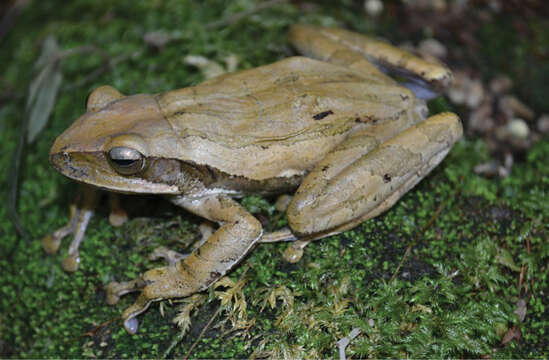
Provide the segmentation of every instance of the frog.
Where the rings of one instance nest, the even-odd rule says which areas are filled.
[[[459,117],[450,111],[429,116],[427,100],[447,88],[452,80],[452,73],[446,65],[431,59],[425,59],[380,40],[345,29],[296,24],[289,28],[288,41],[300,54],[254,68],[220,75],[193,86],[155,94],[124,95],[112,86],[100,86],[88,96],[85,113],[56,139],[49,153],[50,164],[60,173],[85,185],[84,195],[63,233],[43,243],[52,254],[58,249],[60,237],[72,232],[76,234],[69,251],[67,268],[74,269],[79,260],[78,249],[97,198],[96,188],[119,193],[161,195],[176,205],[219,226],[189,254],[183,255],[164,248],[154,255],[166,259],[166,264],[146,271],[133,280],[109,283],[106,287],[108,304],[116,304],[123,294],[139,292],[136,302],[122,313],[122,322],[128,333],[135,334],[139,326],[137,318],[154,302],[167,299],[187,297],[206,289],[230,271],[261,243],[290,241],[284,255],[288,261],[298,262],[309,243],[349,230],[389,209],[442,161],[463,133]],[[265,231],[260,221],[239,203],[237,199],[250,194],[266,196],[291,194],[284,206],[288,226],[273,232]],[[407,81],[397,81],[391,74],[396,74]]]

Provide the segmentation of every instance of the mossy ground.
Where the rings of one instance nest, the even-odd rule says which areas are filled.
[[[358,326],[363,333],[351,343],[346,355],[357,357],[549,357],[548,269],[549,245],[547,238],[549,214],[549,141],[541,141],[524,156],[507,179],[488,179],[475,175],[472,167],[490,157],[481,140],[466,139],[458,143],[445,162],[387,213],[354,229],[310,245],[298,265],[287,264],[280,255],[287,244],[260,245],[229,276],[236,282],[244,273],[245,286],[225,306],[194,348],[191,357],[209,358],[261,356],[288,357],[337,357],[337,341]],[[68,204],[77,186],[54,172],[46,157],[55,137],[83,112],[86,95],[97,85],[112,84],[124,93],[157,92],[194,84],[203,79],[197,70],[182,63],[186,54],[199,54],[218,61],[229,54],[238,54],[240,68],[254,67],[292,54],[284,37],[289,23],[312,22],[327,25],[342,25],[367,33],[383,31],[388,39],[395,27],[394,20],[370,22],[362,14],[362,1],[319,2],[313,11],[305,12],[288,3],[249,16],[229,26],[208,30],[203,26],[254,6],[255,1],[98,1],[37,1],[25,10],[2,45],[0,55],[2,91],[10,96],[0,109],[0,140],[2,147],[0,182],[4,199],[10,158],[18,137],[18,127],[24,114],[25,97],[42,39],[54,33],[62,49],[85,45],[99,46],[110,58],[138,51],[137,55],[84,85],[67,90],[103,64],[100,54],[73,56],[62,61],[64,84],[49,124],[38,140],[26,149],[20,189],[19,213],[32,238],[18,242],[5,207],[0,208],[0,305],[0,356],[28,358],[59,357],[161,357],[172,343],[168,357],[183,357],[221,304],[218,298],[229,295],[209,290],[206,302],[192,315],[190,331],[178,339],[181,330],[171,322],[179,306],[176,302],[155,303],[141,318],[141,329],[132,337],[125,332],[116,317],[134,300],[130,294],[113,308],[105,303],[104,285],[113,280],[127,280],[156,265],[146,255],[160,243],[181,250],[197,235],[199,219],[152,198],[123,198],[134,220],[115,230],[102,215],[94,217],[81,250],[83,264],[75,274],[62,272],[60,265],[67,247],[66,240],[57,256],[47,256],[41,248],[39,238],[67,222]],[[243,201],[268,227],[285,222],[274,209],[270,199],[251,197]],[[142,41],[144,33],[159,30],[177,33],[178,39],[160,50],[147,48]],[[502,337],[516,325],[522,338],[502,346]],[[526,317],[521,323],[515,313],[520,297],[526,300]],[[537,97],[537,110],[548,111],[549,103]],[[500,42],[486,36],[486,48],[496,48]],[[230,320],[240,319],[242,326],[231,333]],[[529,49],[529,45],[514,37],[515,47]],[[485,34],[499,33],[498,27],[483,30]],[[396,271],[409,245],[411,252]],[[536,92],[526,84],[523,93]],[[539,26],[548,29],[547,23],[537,19]],[[520,71],[505,69],[516,75]]]

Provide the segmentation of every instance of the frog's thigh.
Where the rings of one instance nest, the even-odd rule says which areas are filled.
[[[303,237],[317,239],[352,227],[367,219],[377,215],[390,207],[439,163],[462,134],[462,126],[456,114],[444,113],[432,117],[385,142],[375,150],[367,152],[361,157],[348,157],[344,151],[331,153],[322,161],[315,168],[305,179],[297,191],[287,211],[289,225],[296,234]]]
[[[311,57],[318,58],[328,61],[325,54],[333,52],[334,48],[341,49],[346,48],[361,55],[365,58],[381,65],[404,70],[433,84],[439,88],[445,88],[451,83],[452,73],[447,67],[437,62],[425,60],[408,52],[384,42],[361,34],[338,28],[322,28],[306,25],[295,25],[290,29],[289,36],[290,40],[297,49]]]

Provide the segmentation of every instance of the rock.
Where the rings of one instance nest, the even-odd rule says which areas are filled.
[[[490,82],[490,90],[497,95],[502,94],[508,91],[512,88],[513,84],[511,78],[505,75],[499,75]]]
[[[537,121],[537,129],[540,133],[545,134],[549,134],[549,114],[543,114]]]
[[[456,72],[454,82],[447,94],[452,102],[456,104],[464,104],[471,109],[478,107],[485,98],[485,91],[482,82],[478,79],[473,79],[463,72]]]
[[[442,43],[437,40],[433,38],[429,38],[421,41],[418,46],[418,51],[422,54],[426,54],[432,56],[436,58],[442,58],[446,57],[447,53],[447,49]]]
[[[164,31],[151,31],[153,32],[149,32],[145,33],[143,37],[143,41],[149,46],[160,49],[164,47],[167,43],[169,43],[172,39],[170,34]]]
[[[469,85],[469,91],[466,100],[466,104],[469,108],[473,109],[477,107],[481,103],[484,98],[484,89],[483,85],[481,81],[477,79],[472,79]]]
[[[530,132],[530,130],[527,124],[523,119],[519,118],[512,118],[502,129],[501,127],[500,136],[503,139],[515,139],[519,140],[527,138]]]
[[[533,111],[527,105],[522,102],[516,97],[512,95],[504,95],[500,100],[498,105],[500,110],[508,117],[506,118],[512,118],[516,116],[529,120],[533,119],[535,115]]]
[[[383,2],[380,0],[366,0],[364,3],[364,8],[366,13],[370,16],[375,17],[379,15],[383,10],[384,9]]]
[[[469,121],[469,128],[474,131],[481,133],[486,133],[491,132],[495,125],[495,122],[492,116],[492,109],[491,102],[484,102],[481,106],[476,109],[470,114]]]

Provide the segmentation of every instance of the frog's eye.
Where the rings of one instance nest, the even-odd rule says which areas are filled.
[[[114,147],[109,151],[108,155],[111,165],[114,169],[116,171],[122,175],[133,175],[143,170],[145,164],[145,160],[143,155],[138,151],[134,149],[126,147]]]

